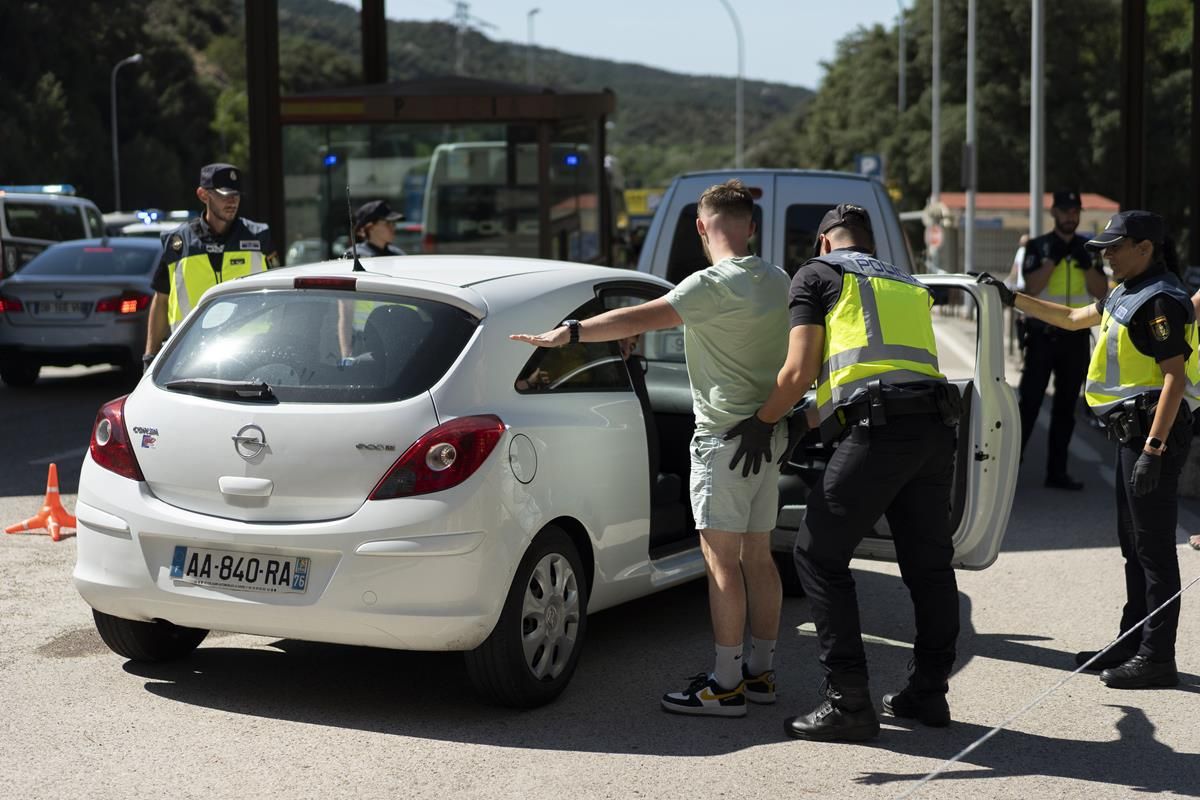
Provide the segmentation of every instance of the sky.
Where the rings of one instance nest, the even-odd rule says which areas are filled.
[[[475,26],[491,39],[527,43],[529,10],[540,9],[533,17],[533,43],[569,53],[647,65],[683,73],[735,76],[737,72],[736,41],[730,16],[718,0],[471,0],[470,15],[496,27]],[[900,0],[729,0],[740,22],[745,43],[744,77],[816,88],[822,76],[821,62],[831,60],[837,40],[860,26],[894,25]],[[455,11],[453,0],[385,0],[387,18],[450,21]],[[357,7],[356,0],[341,0]]]

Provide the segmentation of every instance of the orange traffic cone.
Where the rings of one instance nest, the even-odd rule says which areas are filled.
[[[49,531],[52,541],[60,541],[62,527],[76,528],[76,518],[67,512],[60,499],[56,464],[51,463],[49,467],[45,500],[41,509],[36,515],[25,521],[5,528],[5,533],[9,534],[45,528]]]

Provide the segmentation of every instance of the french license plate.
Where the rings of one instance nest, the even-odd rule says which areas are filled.
[[[189,547],[177,544],[174,549],[170,573],[171,578],[203,586],[269,593],[302,593],[306,591],[311,562],[309,557],[291,556],[287,557]]]
[[[36,308],[35,313],[40,314],[78,314],[82,312],[82,303],[78,302],[58,301],[42,301],[36,303]]]

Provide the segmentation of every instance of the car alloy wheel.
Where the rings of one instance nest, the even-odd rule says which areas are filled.
[[[522,618],[522,643],[527,665],[537,679],[555,679],[563,672],[574,649],[580,621],[580,596],[577,578],[571,564],[560,553],[552,553],[543,557],[534,569],[525,588]]]

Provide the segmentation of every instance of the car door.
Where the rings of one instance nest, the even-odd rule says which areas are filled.
[[[921,275],[921,280],[935,292],[934,327],[941,370],[964,397],[964,414],[959,423],[950,513],[954,547],[954,567],[965,569],[985,569],[996,560],[1006,528],[1015,490],[1020,453],[1020,423],[1015,394],[1005,379],[1003,342],[1004,310],[995,292],[962,275]],[[808,441],[797,451],[781,479],[781,512],[771,543],[776,551],[790,550],[801,527],[808,494],[821,478],[830,451],[817,443]],[[885,519],[881,519],[855,552],[856,557],[894,561],[897,553]]]

